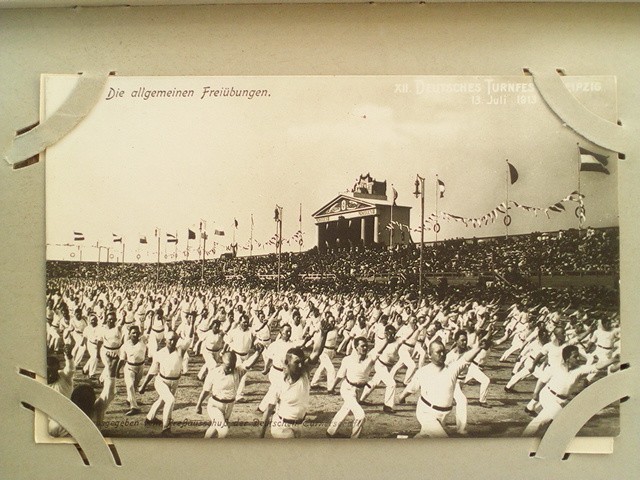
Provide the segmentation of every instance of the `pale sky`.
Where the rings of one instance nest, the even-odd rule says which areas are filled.
[[[46,152],[47,259],[78,259],[78,249],[63,244],[82,245],[83,260],[97,259],[96,242],[120,252],[120,245],[112,243],[112,233],[124,237],[127,261],[155,261],[154,229],[162,231],[161,257],[176,250],[165,242],[165,232],[178,235],[182,260],[188,228],[197,230],[200,220],[206,220],[209,237],[207,249],[217,240],[216,258],[232,240],[234,217],[239,221],[235,239],[241,248],[250,236],[250,216],[254,216],[254,239],[264,244],[275,233],[274,208],[277,203],[284,208],[283,238],[290,238],[298,229],[299,204],[302,210],[305,250],[316,245],[316,228],[311,214],[353,185],[361,173],[387,182],[390,197],[392,183],[399,193],[398,204],[411,206],[411,228],[420,227],[420,207],[413,193],[416,173],[426,177],[426,215],[434,211],[436,173],[446,185],[446,193],[438,203],[438,210],[465,217],[481,217],[505,200],[506,158],[519,170],[520,180],[510,187],[509,198],[522,204],[545,208],[559,201],[578,187],[578,144],[597,152],[607,154],[564,126],[535,93],[530,77],[423,77],[363,76],[355,77],[110,77],[102,98],[87,118],[70,134]],[[616,156],[610,155],[609,174],[582,173],[581,184],[587,215],[586,226],[618,226]],[[616,121],[614,77],[563,77],[566,84],[586,107],[610,121]],[[510,234],[578,227],[573,203],[566,203],[566,213],[534,216],[521,210],[511,210]],[[46,76],[43,117],[56,110],[76,83],[76,76]],[[442,221],[438,238],[503,235],[506,230],[501,219],[480,229]],[[211,89],[268,90],[268,97],[200,97],[205,86]],[[132,98],[141,87],[150,90],[194,90],[190,98]],[[83,232],[86,241],[73,243],[73,231]],[[123,96],[107,100],[110,88],[124,92]],[[274,247],[254,248],[254,254],[271,253]],[[143,234],[150,241],[148,246],[138,244]],[[225,231],[225,237],[213,236],[214,229]],[[425,241],[433,240],[434,232],[425,232]],[[299,251],[294,243],[283,250]]]

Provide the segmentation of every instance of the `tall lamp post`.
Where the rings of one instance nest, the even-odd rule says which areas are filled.
[[[415,182],[415,189],[414,194],[416,198],[420,197],[421,201],[421,216],[420,239],[420,249],[419,272],[419,302],[422,303],[423,289],[423,259],[424,237],[424,219],[425,197],[425,191],[424,186],[425,178],[417,174]]]

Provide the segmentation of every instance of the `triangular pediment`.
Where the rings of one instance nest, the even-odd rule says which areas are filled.
[[[371,209],[376,207],[375,203],[365,201],[365,200],[357,198],[357,199],[347,195],[339,195],[313,214],[313,218],[328,215],[332,215],[344,213],[349,213],[361,210]]]

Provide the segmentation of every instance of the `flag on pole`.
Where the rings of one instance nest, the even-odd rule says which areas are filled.
[[[439,179],[437,179],[438,188],[439,192],[439,197],[442,198],[444,197],[445,187],[445,186],[444,182]]]
[[[112,234],[113,238],[113,242],[116,243],[122,243],[123,239],[122,240],[122,236],[114,234]]]
[[[74,241],[84,241],[85,239],[85,238],[83,233],[74,231]]]
[[[175,234],[166,233],[167,239],[167,243],[178,243],[178,239]]]
[[[201,231],[201,238],[205,240],[208,238],[207,234],[204,230],[202,233]]]
[[[196,238],[196,233],[190,229],[188,229],[188,240],[195,240]]]
[[[302,205],[300,202],[299,209],[299,223],[303,222],[302,221]]]
[[[608,175],[610,173],[606,167],[605,167],[608,163],[608,157],[591,151],[581,147],[579,147],[580,159],[580,171],[587,171],[603,173]]]
[[[220,236],[224,236],[225,234],[225,232],[221,230],[214,230],[214,235]]]
[[[146,244],[148,243],[147,240],[146,236],[141,236],[139,242],[141,244]]]
[[[251,225],[253,228],[254,224],[254,218],[252,213],[251,215]]]
[[[274,218],[275,222],[279,222],[280,220],[280,208],[277,204],[274,211]]]
[[[396,189],[392,186],[393,200],[393,205],[396,206],[396,202],[398,197],[398,193]]]
[[[518,172],[514,166],[506,160],[508,165],[510,182],[512,185],[518,180],[519,176]]]
[[[234,227],[236,228],[238,227],[238,223],[237,219],[234,218]]]

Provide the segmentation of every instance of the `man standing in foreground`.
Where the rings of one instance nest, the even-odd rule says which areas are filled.
[[[165,348],[157,351],[154,355],[152,365],[138,393],[143,394],[152,377],[156,376],[154,385],[159,397],[152,406],[145,420],[145,425],[157,423],[156,413],[163,405],[162,435],[167,436],[171,434],[170,426],[177,388],[182,372],[182,364],[185,353],[190,346],[193,335],[193,322],[188,338],[179,343],[179,336],[174,332],[170,332],[167,336],[167,343]]]
[[[454,391],[458,380],[458,376],[481,351],[488,348],[491,331],[479,341],[478,346],[467,351],[456,361],[445,367],[446,349],[443,343],[436,341],[431,344],[429,350],[431,362],[418,370],[409,384],[399,397],[399,403],[404,403],[406,397],[419,390],[421,395],[416,406],[416,416],[421,426],[421,430],[415,437],[448,437],[443,425],[445,417],[452,409]]]
[[[334,437],[340,425],[351,411],[354,416],[351,438],[358,438],[364,425],[365,413],[358,401],[358,396],[367,385],[373,367],[381,352],[387,345],[387,341],[381,346],[379,351],[370,353],[368,351],[369,347],[366,337],[355,337],[354,343],[354,352],[343,359],[337,375],[337,380],[344,379],[340,388],[340,394],[344,401],[343,405],[333,418],[327,431],[327,436]],[[333,391],[335,385],[329,385],[329,392]]]
[[[581,359],[578,347],[574,345],[567,345],[562,350],[563,364],[556,369],[544,371],[534,392],[534,399],[540,402],[542,409],[524,430],[523,436],[533,436],[552,421],[569,401],[569,394],[580,377],[587,375],[595,375],[600,369],[604,369],[618,361],[617,355],[602,361],[596,365],[580,365]]]
[[[136,398],[136,390],[143,376],[144,361],[146,356],[146,339],[141,338],[141,333],[138,325],[132,325],[129,329],[128,339],[124,344],[120,351],[120,360],[117,367],[118,374],[124,365],[124,379],[128,401],[130,409],[124,415],[129,416],[141,413]]]
[[[223,438],[227,436],[229,428],[227,423],[231,415],[236,399],[237,392],[241,379],[257,360],[264,347],[257,343],[255,352],[249,358],[237,366],[237,355],[232,351],[228,351],[222,354],[221,364],[214,367],[207,375],[203,388],[196,405],[196,412],[201,415],[202,409],[202,404],[206,396],[210,394],[207,407],[207,412],[211,421],[211,425],[205,433],[204,438]]]
[[[263,425],[260,437],[264,438],[267,426],[272,416],[271,427],[271,433],[274,438],[292,438],[300,436],[299,428],[304,422],[310,402],[310,370],[318,360],[323,350],[328,331],[334,328],[333,324],[323,321],[320,330],[316,335],[313,350],[308,358],[301,347],[294,347],[288,350],[285,360],[285,375],[284,380],[265,411],[263,418]]]

